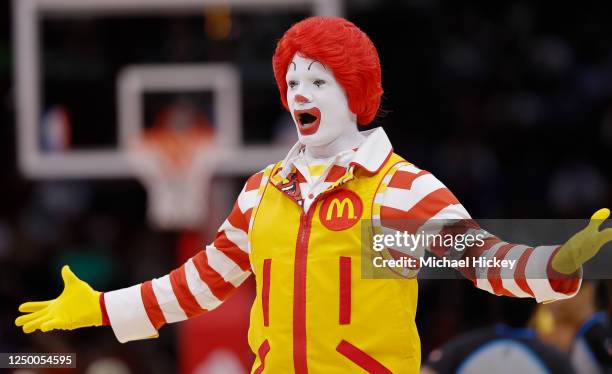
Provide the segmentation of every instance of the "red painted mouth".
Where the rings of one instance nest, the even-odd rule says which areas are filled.
[[[294,118],[298,125],[298,131],[303,135],[310,135],[315,133],[318,129],[320,122],[321,114],[319,109],[315,107],[311,108],[302,110],[294,110]]]

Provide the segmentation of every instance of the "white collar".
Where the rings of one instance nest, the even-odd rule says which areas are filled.
[[[353,160],[349,163],[352,165],[362,167],[371,173],[377,172],[393,151],[391,143],[382,127],[378,127],[373,129],[361,132],[362,135],[366,138],[356,151]],[[281,164],[279,175],[285,179],[294,168],[294,163],[299,156],[300,151],[306,146],[298,141],[290,150]]]

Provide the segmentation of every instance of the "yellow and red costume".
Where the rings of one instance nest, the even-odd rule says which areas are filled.
[[[256,357],[252,372],[287,373],[417,373],[420,365],[420,345],[415,319],[418,291],[416,278],[364,279],[361,269],[370,253],[362,250],[364,234],[377,230],[401,231],[401,221],[470,220],[469,214],[451,192],[437,178],[396,155],[382,127],[359,133],[356,125],[371,123],[378,109],[382,92],[378,56],[370,39],[353,24],[340,18],[312,17],[293,26],[279,42],[272,62],[283,105],[292,111],[300,139],[285,158],[250,177],[213,242],[179,268],[162,277],[126,288],[100,294],[65,268],[61,271],[65,282],[64,292],[54,300],[21,304],[20,311],[26,313],[15,321],[24,331],[66,329],[109,324],[120,342],[155,337],[162,325],[195,317],[217,307],[253,273],[257,292],[251,311],[249,343]],[[531,247],[504,242],[488,232],[482,246],[466,248],[464,256],[517,261],[512,269],[469,267],[459,269],[476,287],[498,295],[535,298],[539,302],[568,298],[577,292],[581,281],[581,266],[612,238],[612,231],[599,230],[599,224],[611,214],[605,208],[594,215],[590,224],[562,246]],[[436,255],[450,257],[452,248],[438,247],[426,248]],[[315,165],[307,151],[329,154]],[[387,253],[401,248],[388,247]]]
[[[308,191],[309,170],[298,162],[304,147],[298,143],[283,161],[270,166],[249,178],[228,218],[221,227],[214,242],[169,275],[128,288],[105,293],[103,297],[109,321],[118,339],[122,342],[150,337],[165,323],[181,321],[217,307],[251,274],[256,276],[257,294],[251,312],[249,343],[257,356],[253,372],[290,373],[358,372],[359,368],[372,373],[415,373],[420,365],[420,347],[415,318],[418,291],[416,279],[361,279],[362,223],[379,215],[382,224],[396,222],[397,218],[426,220],[433,219],[466,219],[470,216],[451,192],[431,174],[405,161],[393,152],[385,132],[379,128],[367,134],[366,141],[357,149],[343,153],[318,177],[323,183],[317,194]],[[530,297],[543,301],[569,297],[578,289],[578,277],[552,283],[548,280],[549,262],[557,246],[530,247],[506,243],[492,236],[487,241],[481,255],[503,259],[519,259],[514,278],[490,271],[490,278],[472,278],[476,286],[499,295]],[[476,275],[481,269],[472,269]]]

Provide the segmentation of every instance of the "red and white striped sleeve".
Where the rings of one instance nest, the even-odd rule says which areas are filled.
[[[516,264],[512,269],[508,267],[470,267],[458,269],[479,288],[497,295],[520,297],[533,297],[539,302],[568,298],[572,296],[578,291],[581,281],[581,272],[566,276],[552,270],[551,259],[560,246],[541,246],[533,247],[505,242],[481,229],[449,189],[433,175],[412,165],[403,165],[396,170],[392,170],[385,183],[381,184],[382,193],[378,198],[380,205],[380,224],[385,231],[400,230],[407,220],[417,220],[433,227],[441,227],[441,234],[454,233],[482,233],[485,238],[484,245],[467,247],[461,257],[483,257],[487,259],[516,260]],[[452,257],[451,248],[437,247],[425,248],[438,256]],[[439,222],[454,222],[453,227],[445,227]]]
[[[251,274],[249,255],[248,232],[251,213],[258,202],[260,189],[267,181],[268,168],[250,177],[242,190],[229,215],[219,229],[213,242],[178,268],[166,275],[131,287],[104,293],[100,296],[104,318],[111,326],[118,340],[124,342],[156,336],[159,328],[165,324],[184,320],[201,314],[217,307],[233,293]]]

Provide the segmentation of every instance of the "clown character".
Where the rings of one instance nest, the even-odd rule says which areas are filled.
[[[535,298],[539,303],[572,297],[579,289],[582,278],[582,264],[595,255],[606,242],[612,240],[612,229],[599,231],[599,224],[610,215],[606,208],[595,213],[589,225],[563,245],[533,247],[508,243],[480,229],[450,190],[429,172],[422,170],[393,152],[391,143],[382,127],[360,132],[359,126],[371,123],[378,112],[382,93],[381,70],[376,48],[366,34],[346,19],[330,17],[311,17],[292,26],[279,41],[272,62],[282,104],[292,115],[299,139],[282,160],[249,177],[232,210],[210,245],[169,274],[123,289],[100,293],[79,279],[66,266],[61,270],[66,288],[56,300],[22,303],[16,324],[28,332],[110,325],[120,343],[156,336],[163,325],[198,316],[221,305],[250,275],[256,279],[256,296],[251,309],[248,341],[256,357],[252,373],[418,373],[420,365],[420,343],[415,318],[417,303],[417,281],[414,276],[365,279],[361,275],[363,223],[380,222],[383,233],[401,229],[401,222],[447,220],[470,222],[461,229],[451,229],[447,232],[482,232],[484,240],[459,252],[442,244],[425,248],[439,257],[457,260],[457,254],[475,259],[517,260],[514,268],[495,271],[472,264],[458,269],[479,288],[497,295]]]

